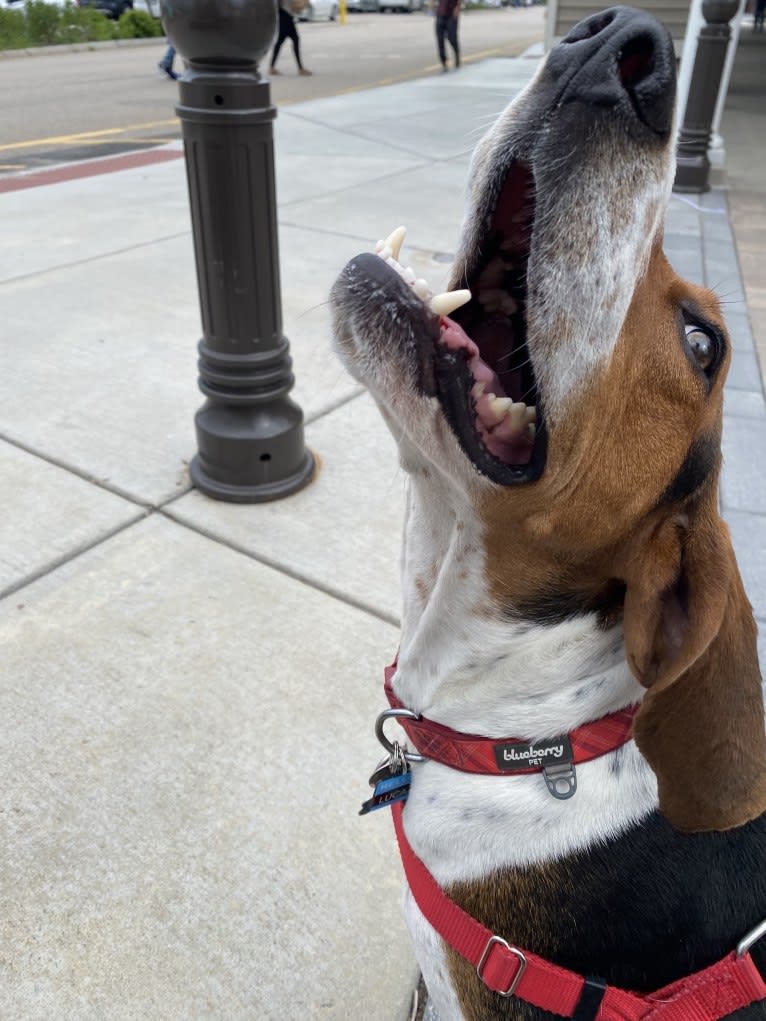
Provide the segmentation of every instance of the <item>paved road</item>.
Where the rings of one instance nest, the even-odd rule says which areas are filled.
[[[66,51],[0,60],[0,95],[19,98],[14,103],[6,100],[0,125],[0,173],[132,149],[179,136],[179,127],[173,111],[178,92],[171,81],[154,73],[164,48],[162,40],[146,44],[76,52]],[[407,15],[351,14],[346,25],[325,22],[300,25],[303,62],[314,71],[314,78],[298,78],[289,42],[280,54],[279,67],[283,73],[272,81],[272,98],[281,105],[424,75],[442,73],[437,61],[432,17],[425,13]],[[517,55],[543,37],[545,7],[505,8],[466,12],[461,19],[461,41],[466,63],[489,56]]]

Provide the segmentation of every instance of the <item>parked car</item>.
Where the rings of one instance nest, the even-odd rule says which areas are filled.
[[[139,11],[145,12],[158,19],[161,17],[160,0],[133,0],[133,9]]]
[[[424,4],[424,0],[379,0],[379,9],[382,13],[387,11],[409,13],[416,11],[422,10]]]
[[[379,0],[346,0],[347,8],[347,12],[378,12],[380,9]]]
[[[309,0],[309,2],[297,16],[299,21],[312,21],[327,20],[332,21],[336,20],[338,9],[338,0]]]
[[[24,11],[28,5],[28,0],[6,0],[3,5],[6,9]],[[57,7],[75,6],[79,6],[77,0],[45,0],[45,2]]]
[[[89,7],[99,11],[109,17],[116,20],[125,12],[133,9],[133,0],[78,0],[79,7]]]

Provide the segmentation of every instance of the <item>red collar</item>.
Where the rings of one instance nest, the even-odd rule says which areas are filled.
[[[401,802],[391,807],[407,882],[422,914],[441,937],[455,950],[476,968],[478,976],[487,987],[502,996],[513,996],[546,1011],[579,1021],[716,1021],[754,1002],[766,999],[766,985],[749,953],[751,946],[766,933],[766,922],[743,938],[737,949],[715,964],[654,993],[640,995],[607,985],[599,980],[585,978],[508,943],[465,912],[444,893],[407,841],[402,821],[403,806]]]
[[[574,729],[567,734],[532,744],[527,740],[517,737],[491,738],[458,732],[424,717],[399,716],[397,720],[420,755],[464,772],[491,775],[523,774],[544,772],[564,766],[568,767],[590,761],[620,747],[632,738],[632,722],[638,707],[634,705]],[[395,663],[385,669],[385,693],[393,710],[406,709],[392,690],[392,679],[397,667]]]

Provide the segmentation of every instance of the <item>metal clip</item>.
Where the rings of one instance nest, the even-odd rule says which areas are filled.
[[[392,743],[386,736],[383,729],[385,722],[391,718],[399,718],[417,720],[421,717],[407,708],[393,708],[384,711],[378,716],[375,725],[375,734],[381,744],[391,756],[396,756],[398,747],[406,762],[421,762],[426,761],[425,757],[417,753],[404,750],[396,742]]]
[[[577,787],[576,771],[574,764],[570,762],[552,766],[543,767],[543,775],[550,794],[560,800],[566,800],[575,794]]]
[[[749,951],[753,945],[766,935],[766,919],[744,936],[737,946],[736,950],[736,954],[738,958],[744,957]]]

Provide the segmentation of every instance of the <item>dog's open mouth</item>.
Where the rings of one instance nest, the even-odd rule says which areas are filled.
[[[399,228],[385,241],[379,242],[376,251],[440,317],[440,330],[434,358],[434,379],[437,395],[446,417],[465,454],[481,473],[500,485],[531,481],[541,475],[545,460],[545,426],[538,400],[537,385],[527,347],[527,269],[535,210],[534,179],[529,165],[516,161],[506,176],[485,236],[481,240],[474,268],[466,281],[466,289],[431,297],[426,284],[397,261],[405,229]]]

